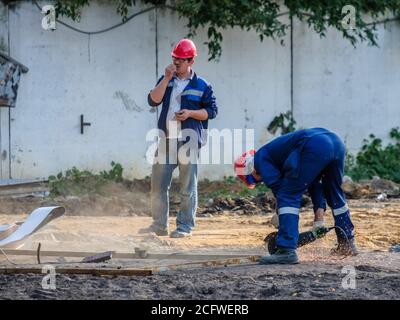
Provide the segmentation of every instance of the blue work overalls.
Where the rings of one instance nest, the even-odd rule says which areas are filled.
[[[296,249],[299,233],[298,229],[299,215],[302,195],[308,190],[311,194],[315,209],[320,208],[326,208],[326,201],[331,208],[334,218],[338,240],[354,237],[354,227],[351,221],[349,212],[344,193],[341,186],[343,177],[345,156],[345,145],[337,135],[323,128],[314,128],[301,130],[284,135],[275,139],[258,150],[255,155],[254,162],[256,172],[261,176],[264,183],[271,188],[276,197],[279,217],[279,228],[277,242],[278,247]]]

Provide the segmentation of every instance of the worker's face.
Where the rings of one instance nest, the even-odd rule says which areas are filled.
[[[194,58],[184,59],[177,58],[173,57],[173,64],[175,65],[176,69],[176,73],[179,75],[188,72],[194,63]]]

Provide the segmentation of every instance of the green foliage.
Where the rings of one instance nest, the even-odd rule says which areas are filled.
[[[100,172],[100,176],[107,180],[109,180],[117,182],[122,182],[123,180],[122,173],[123,175],[123,168],[121,164],[115,163],[113,160],[111,163],[112,168],[109,172],[105,171]]]
[[[67,16],[75,21],[79,21],[81,16],[81,9],[85,7],[90,5],[94,0],[56,0],[55,6],[57,17],[62,16]],[[116,8],[116,12],[122,16],[123,20],[126,20],[129,10],[129,8],[135,6],[137,2],[136,0],[108,0],[108,2],[113,4]],[[139,2],[146,4],[150,4],[159,6],[161,5],[165,5],[166,1],[164,0],[142,0]]]
[[[258,183],[254,189],[250,189],[246,187],[242,188],[244,189],[238,193],[239,197],[253,196],[257,196],[258,194],[263,193],[263,194],[271,190],[263,183]]]
[[[345,175],[352,176],[353,180],[354,178],[354,173],[352,173],[352,172],[356,166],[356,160],[354,156],[346,150],[345,167],[344,172],[345,170]]]
[[[285,4],[289,9],[291,15],[296,17],[305,22],[317,32],[321,37],[325,37],[328,27],[332,27],[341,32],[343,37],[349,40],[354,47],[358,40],[363,41],[368,41],[369,44],[376,46],[376,27],[375,22],[385,17],[389,12],[396,16],[400,16],[400,2],[397,0],[359,0],[355,1],[341,0],[325,0],[321,1],[297,0],[286,0]],[[347,5],[352,5],[355,9],[355,29],[345,29],[342,25],[342,21],[347,14],[342,14],[342,8]],[[371,25],[367,20],[366,15],[370,16],[374,22]]]
[[[360,151],[356,156],[347,155],[345,172],[355,180],[366,179],[371,179],[374,175],[400,183],[400,133],[399,128],[393,128],[390,132],[390,136],[394,143],[390,143],[386,146],[382,146],[382,140],[375,137],[372,133],[369,137],[369,139],[365,139],[362,147]]]
[[[261,41],[267,37],[283,39],[290,25],[287,19],[281,16],[287,14],[291,17],[296,17],[305,22],[317,32],[321,37],[325,37],[328,27],[332,27],[336,29],[355,46],[358,41],[366,41],[372,45],[376,45],[376,31],[375,22],[389,13],[397,17],[400,17],[400,0],[355,0],[350,2],[346,0],[283,0],[284,6],[280,6],[281,1],[261,0],[221,0],[217,1],[207,0],[175,0],[173,9],[177,11],[180,17],[187,19],[188,37],[194,36],[199,28],[207,28],[209,55],[210,60],[219,58],[221,54],[221,44],[223,40],[221,30],[236,27],[246,31],[253,30],[257,33]],[[57,14],[61,16],[68,16],[75,20],[80,20],[80,9],[90,4],[93,0],[57,0],[56,5]],[[349,4],[355,6],[355,29],[347,29],[342,27],[342,21],[347,14],[342,14],[342,8]],[[116,11],[126,20],[129,8],[136,5],[136,0],[109,0],[116,5]],[[166,5],[166,0],[140,0],[141,3],[162,6]],[[364,18],[368,15],[374,20],[370,25]]]
[[[82,8],[86,6],[89,6],[90,2],[90,0],[58,0],[55,5],[56,13],[57,17],[61,16],[65,16],[69,17],[75,21],[80,21],[80,13]]]
[[[295,125],[296,127],[296,122],[293,117],[293,115],[291,111],[289,111],[285,113],[282,113],[274,118],[268,126],[267,129],[270,133],[275,134],[279,129],[282,135],[296,130]]]
[[[48,178],[49,182],[50,196],[54,197],[55,196],[80,195],[97,193],[102,194],[102,189],[109,181],[122,182],[122,174],[123,170],[122,165],[112,162],[112,169],[109,171],[103,171],[98,175],[86,170],[81,171],[75,167],[66,171],[64,175],[62,171],[55,176],[51,176]]]
[[[221,31],[228,28],[239,27],[240,29],[248,31],[253,30],[257,33],[261,41],[266,37],[279,38],[284,36],[289,26],[278,19],[277,17],[280,11],[279,3],[275,1],[255,0],[227,1],[209,1],[185,0],[178,2],[177,8],[180,16],[188,19],[189,36],[192,37],[200,27],[207,27],[208,42],[207,43],[209,50],[209,56],[210,60],[219,58],[221,54],[221,43],[223,39]]]
[[[265,185],[261,183],[257,184],[254,189],[250,189],[246,187],[246,186],[234,176],[224,177],[224,178],[219,189],[214,191],[205,193],[199,194],[199,203],[207,203],[208,199],[213,198],[213,199],[218,198],[228,198],[232,199],[250,196],[257,196],[258,194],[267,192],[269,189]]]

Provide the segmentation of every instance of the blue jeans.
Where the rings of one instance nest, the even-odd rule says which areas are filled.
[[[191,163],[185,164],[180,162],[178,158],[177,153],[183,144],[174,139],[168,140],[168,142],[165,149],[159,147],[155,155],[165,159],[165,163],[154,163],[152,167],[151,190],[151,206],[153,221],[153,226],[158,229],[164,230],[168,230],[169,206],[169,191],[171,184],[173,171],[179,166],[180,200],[180,208],[176,220],[177,230],[190,233],[195,226],[195,218],[197,206],[197,174],[198,172],[197,163]],[[176,144],[177,148],[171,148],[172,143]]]

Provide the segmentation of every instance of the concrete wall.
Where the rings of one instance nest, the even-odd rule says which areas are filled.
[[[60,25],[58,30],[53,32],[43,30],[41,26],[41,13],[30,3],[22,3],[10,15],[11,55],[29,67],[31,71],[22,78],[16,110],[12,110],[11,132],[12,136],[12,177],[42,177],[76,166],[83,169],[98,171],[109,167],[112,160],[123,164],[127,172],[132,176],[142,176],[147,167],[144,158],[145,146],[143,142],[145,133],[155,125],[155,118],[147,106],[146,93],[155,81],[154,36],[142,36],[154,33],[154,13],[139,16],[132,22],[110,32],[90,37],[75,32]],[[79,28],[92,30],[104,27],[120,22],[120,18],[105,6],[84,11]],[[85,128],[85,134],[80,133],[80,114],[92,125]]]
[[[10,175],[9,168],[10,170],[10,160],[9,156],[10,150],[9,127],[10,117],[10,110],[7,108],[0,108],[0,178],[8,178]],[[8,53],[8,29],[8,12],[7,8],[0,2],[0,50],[3,52]]]
[[[145,144],[146,133],[156,126],[156,113],[151,113],[146,101],[146,95],[171,59],[169,54],[174,43],[186,34],[183,21],[170,11],[157,11],[158,30],[156,34],[156,12],[152,11],[141,15],[121,27],[100,35],[87,36],[70,30],[59,24],[55,32],[45,31],[41,28],[41,14],[31,2],[21,2],[9,14],[10,55],[29,67],[30,71],[22,77],[16,109],[11,110],[11,170],[13,178],[29,178],[46,177],[75,166],[96,171],[107,169],[111,161],[122,163],[127,178],[140,178],[150,174],[150,166],[144,158],[149,144]],[[334,130],[344,138],[352,151],[358,150],[363,138],[372,132],[385,139],[391,127],[399,126],[400,110],[396,102],[400,100],[400,29],[398,23],[392,23],[387,30],[379,27],[379,49],[360,45],[356,50],[335,31],[329,32],[326,39],[321,39],[304,24],[296,22],[294,30],[294,113],[299,127],[324,126]],[[260,42],[256,34],[235,29],[224,31],[223,54],[219,62],[207,62],[206,31],[201,31],[194,40],[198,44],[199,54],[194,69],[213,84],[219,107],[218,118],[210,122],[210,128],[253,128],[255,132],[255,146],[259,147],[271,138],[266,129],[273,117],[290,109],[290,38],[286,37],[284,46],[270,38]],[[98,30],[120,22],[120,17],[106,5],[101,3],[83,11],[81,24],[62,19],[83,30]],[[218,178],[232,174],[231,165],[212,166],[207,164],[201,168],[201,178]],[[84,136],[80,132],[80,114],[93,125],[85,128]],[[3,34],[7,24],[3,23],[0,30]],[[137,7],[131,10],[136,13],[143,8]],[[156,56],[156,37],[159,51]]]
[[[387,141],[389,132],[391,128],[400,126],[400,22],[389,23],[385,31],[383,24],[378,27],[379,47],[372,47],[365,44],[358,45],[356,49],[337,32],[332,30],[328,33],[326,39],[322,39],[305,25],[297,22],[295,27],[294,46],[294,117],[302,127],[321,126],[334,130],[340,134],[352,152],[358,151],[364,138],[373,133]]]

